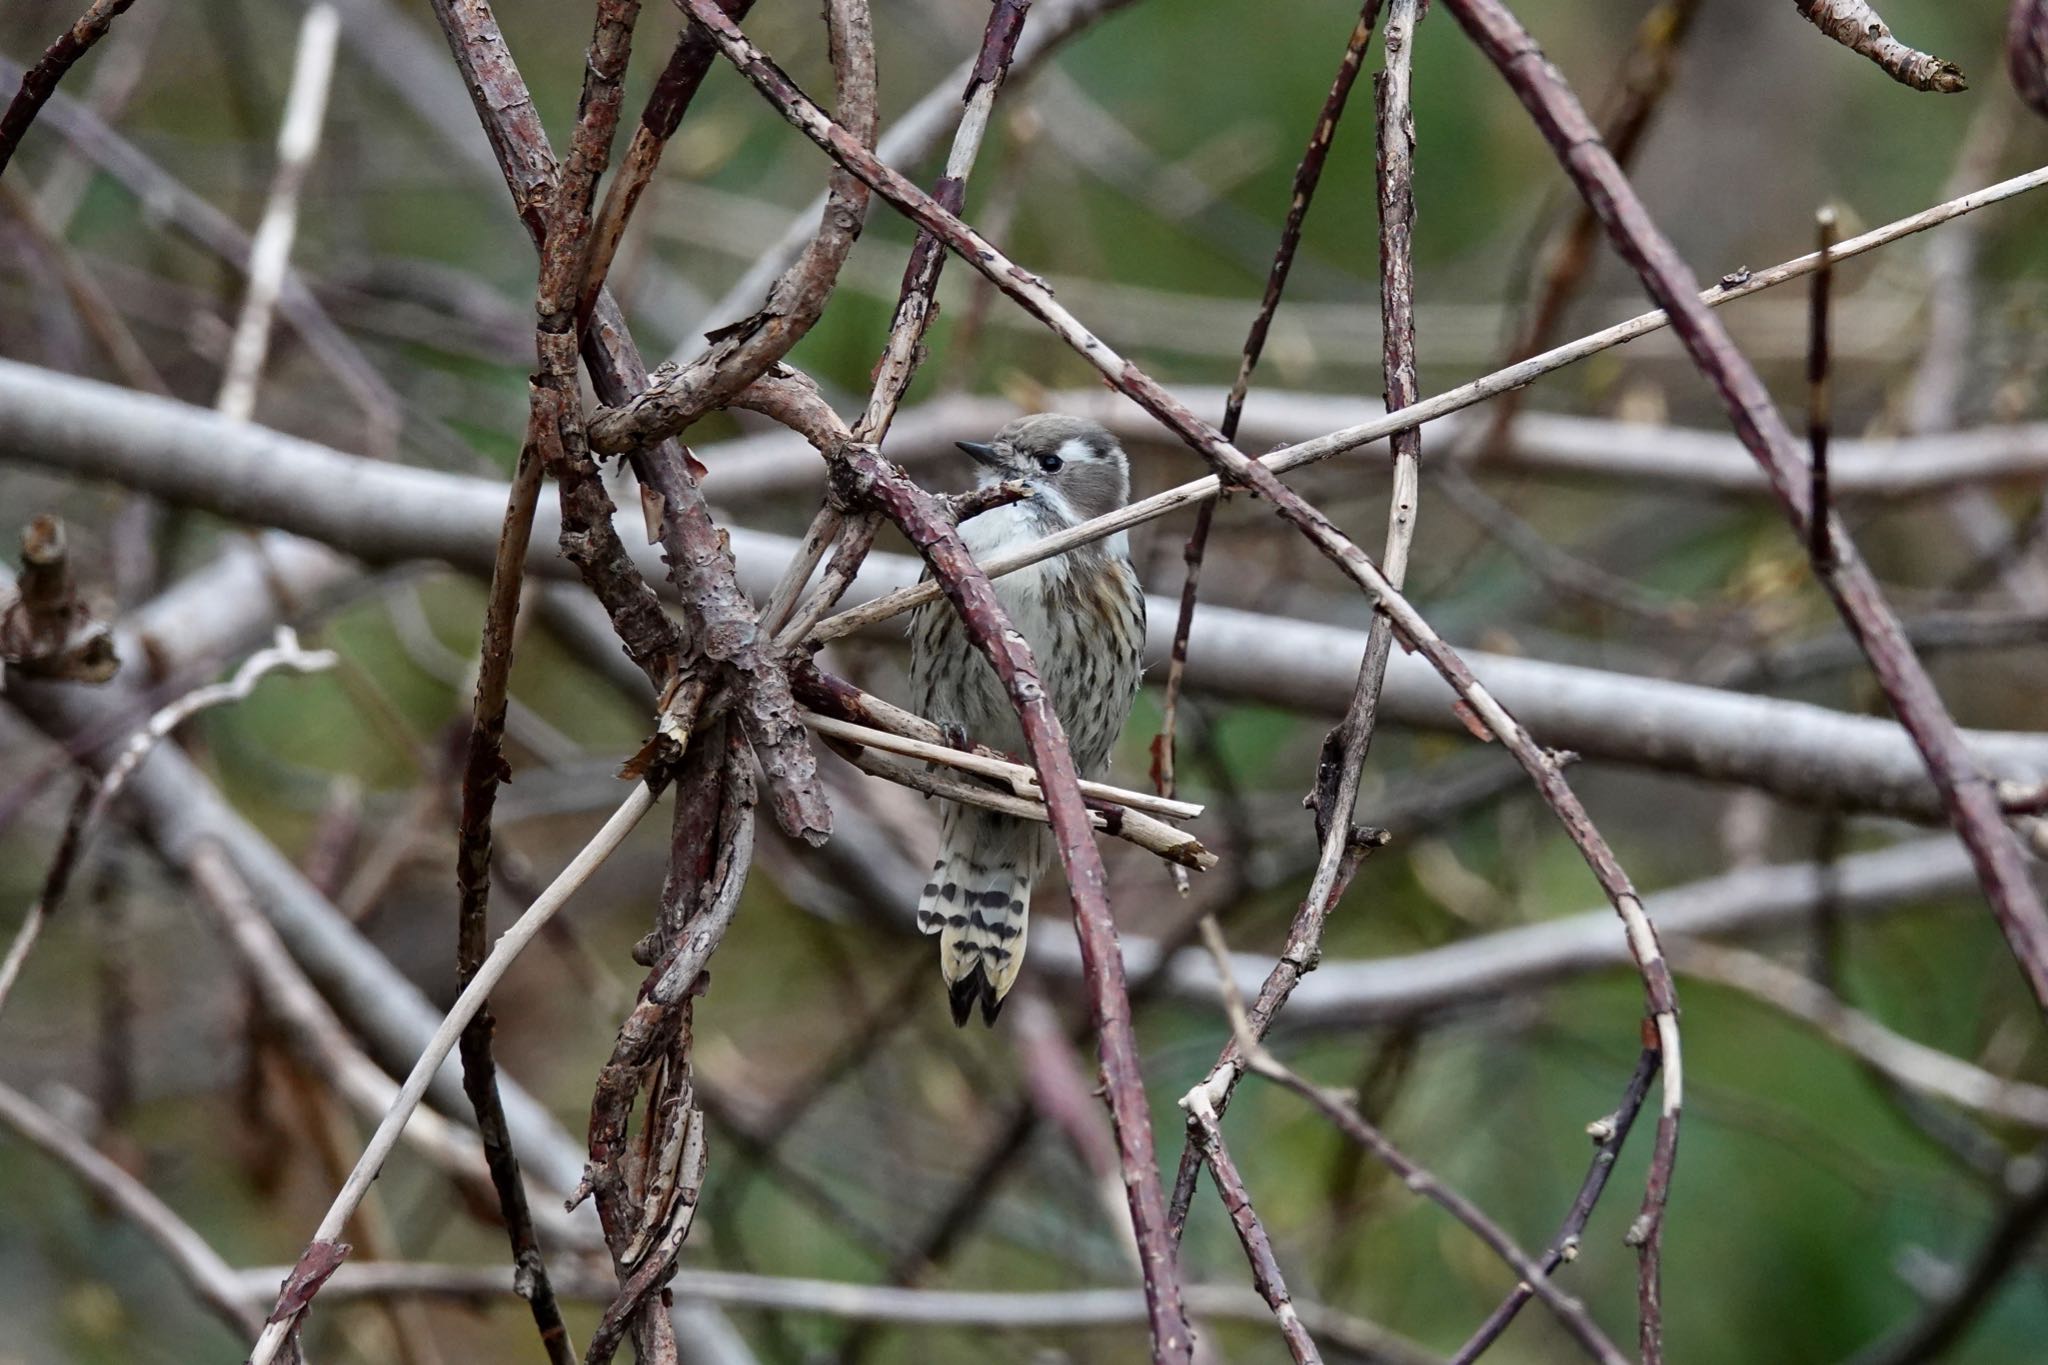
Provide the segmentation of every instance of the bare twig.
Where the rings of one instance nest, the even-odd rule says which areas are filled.
[[[1243,1179],[1228,1151],[1215,1110],[1206,1107],[1204,1094],[1199,1089],[1190,1093],[1189,1121],[1202,1159],[1206,1162],[1250,1264],[1255,1288],[1272,1309],[1292,1360],[1298,1365],[1320,1365],[1321,1357],[1292,1300],[1270,1240],[1254,1208]]]
[[[1594,206],[1616,247],[1637,272],[1648,292],[1672,313],[1677,331],[1702,372],[1716,385],[1736,432],[1761,464],[1794,532],[1809,541],[1814,510],[1795,443],[1758,376],[1696,294],[1690,273],[1598,139],[1562,76],[1543,59],[1535,41],[1499,0],[1447,0],[1455,16],[1524,102],[1583,196]],[[1940,697],[1910,648],[1878,584],[1838,520],[1826,534],[1836,550],[1832,565],[1815,569],[1846,624],[1863,645],[1888,700],[1920,751],[1957,831],[1972,852],[1988,900],[2038,1002],[2048,1010],[2048,914],[2032,884],[2016,841],[2001,820],[1989,782],[1976,770]]]
[[[298,1267],[329,1274],[347,1250],[334,1240],[375,1179],[440,1066],[454,1048],[463,1029],[516,958],[570,897],[615,850],[654,803],[655,791],[639,783],[605,825],[498,941],[435,1031],[349,1176],[319,1225]],[[280,1298],[279,1311],[267,1322],[249,1357],[249,1365],[269,1365],[311,1302],[311,1292]]]
[[[1009,623],[986,575],[977,566],[936,500],[856,441],[808,384],[794,378],[757,382],[746,401],[812,438],[831,463],[846,497],[885,513],[916,547],[954,607],[969,638],[997,672],[1013,705],[1040,784],[1073,904],[1110,1111],[1149,1305],[1154,1360],[1188,1361],[1192,1350],[1174,1251],[1166,1231],[1164,1206],[1121,960],[1105,891],[1106,877],[1063,728],[1036,672],[1029,645]],[[737,28],[708,24],[726,48]],[[692,13],[703,22],[708,11],[693,2]]]
[[[1958,66],[1927,53],[1918,51],[1897,40],[1867,0],[1792,0],[1802,16],[1832,40],[1869,59],[1900,84],[1922,92],[1955,93],[1968,89],[1967,81]]]
[[[108,32],[114,18],[126,11],[135,0],[94,0],[86,11],[49,47],[39,61],[24,73],[20,86],[0,116],[0,175],[4,173],[23,136],[68,70]]]
[[[1236,441],[1251,378],[1260,358],[1296,256],[1306,218],[1342,116],[1374,30],[1381,0],[1365,0],[1343,51],[1337,70],[1295,172],[1282,234],[1267,275],[1264,294],[1247,334],[1219,429],[1225,440]],[[1152,742],[1153,780],[1160,795],[1170,797],[1176,793],[1176,736],[1179,705],[1185,677],[1188,645],[1199,588],[1200,574],[1213,522],[1215,502],[1203,501],[1184,549],[1185,572],[1163,692],[1160,729]],[[1176,881],[1185,894],[1185,881]]]
[[[1836,234],[1836,214],[1832,208],[1823,208],[1816,216],[1818,254],[1821,266],[1812,277],[1807,368],[1808,396],[1807,427],[1811,461],[1809,502],[1814,511],[1810,521],[1808,553],[1818,572],[1825,575],[1834,569],[1835,555],[1829,529],[1832,522],[1832,503],[1829,488],[1828,452],[1832,428],[1830,320],[1831,316],[1832,255]]]
[[[215,402],[216,409],[235,420],[248,421],[254,414],[258,387],[269,348],[272,322],[289,267],[299,214],[301,191],[318,146],[332,82],[339,27],[339,15],[330,5],[315,4],[303,19],[288,93],[276,145],[277,160],[262,218],[251,242],[244,299],[224,365]]]
[[[1593,1161],[1564,1222],[1538,1264],[1547,1276],[1577,1257],[1583,1233],[1644,1102],[1662,1057],[1656,1045],[1646,1046],[1615,1111],[1589,1124],[1586,1131],[1596,1147]],[[1520,1281],[1453,1358],[1450,1365],[1470,1365],[1496,1341],[1535,1293],[1529,1283]]]
[[[1352,823],[1363,769],[1375,733],[1382,689],[1394,635],[1391,617],[1376,611],[1345,718],[1324,738],[1313,788],[1308,797],[1320,846],[1315,873],[1289,928],[1288,941],[1249,1018],[1254,1038],[1263,1038],[1299,980],[1319,960],[1323,925],[1348,883],[1361,851]],[[1395,412],[1417,399],[1412,246],[1414,126],[1411,95],[1412,45],[1421,8],[1414,0],[1389,0],[1385,25],[1386,69],[1375,77],[1383,371],[1387,410]],[[1381,571],[1390,587],[1398,590],[1406,575],[1419,493],[1420,430],[1413,427],[1392,436],[1393,485]],[[1192,1124],[1204,1108],[1220,1114],[1244,1068],[1233,1039],[1189,1103],[1191,1131],[1179,1163],[1170,1210],[1176,1229],[1183,1228],[1198,1163]]]

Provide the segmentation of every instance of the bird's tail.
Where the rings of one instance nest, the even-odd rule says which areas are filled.
[[[1044,846],[1041,824],[948,803],[942,813],[942,850],[920,899],[916,920],[921,932],[940,936],[941,967],[956,1024],[964,1025],[977,1000],[986,1023],[993,1024],[1020,969],[1025,952],[1030,895]]]

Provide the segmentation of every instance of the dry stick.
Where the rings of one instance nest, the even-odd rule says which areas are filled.
[[[157,710],[129,739],[97,784],[88,783],[80,789],[40,893],[22,923],[0,969],[0,1010],[47,920],[57,911],[89,844],[115,800],[151,751],[180,724],[199,711],[244,700],[264,676],[281,669],[304,674],[326,670],[339,662],[336,655],[327,650],[305,651],[289,628],[279,628],[274,645],[249,656],[227,681],[195,689]]]
[[[947,254],[931,235],[921,232],[914,239],[883,353],[876,364],[869,402],[852,430],[857,438],[880,446],[923,357],[923,339],[938,311],[935,296]],[[982,42],[962,95],[962,112],[935,195],[952,210],[959,211],[997,96],[1011,63],[1032,0],[996,0],[985,28]],[[816,566],[818,554],[799,554],[763,614],[768,629],[777,632],[776,652],[787,652],[837,603],[851,583],[874,538],[879,520],[873,513],[850,522],[828,501],[818,512],[805,544],[840,537],[833,564],[820,586],[790,621],[795,599]]]
[[[1392,623],[1383,612],[1374,612],[1356,683],[1343,720],[1324,737],[1310,803],[1319,842],[1317,869],[1291,923],[1286,946],[1261,990],[1249,1017],[1253,1036],[1262,1040],[1303,975],[1316,965],[1325,918],[1334,909],[1354,841],[1352,821],[1363,769],[1375,731],[1380,697],[1393,640]],[[1417,398],[1412,250],[1414,130],[1411,91],[1411,48],[1420,10],[1413,0],[1392,0],[1385,26],[1386,69],[1375,77],[1376,165],[1385,402],[1390,413],[1412,404]],[[1392,486],[1382,573],[1397,590],[1406,575],[1419,488],[1420,430],[1410,427],[1391,438]],[[1222,1113],[1244,1068],[1234,1037],[1187,1103],[1191,1121],[1172,1192],[1170,1215],[1176,1236],[1184,1232],[1200,1167],[1195,1120],[1203,1111]]]
[[[1191,1124],[1202,1158],[1207,1164],[1251,1266],[1255,1288],[1272,1309],[1292,1359],[1299,1365],[1320,1365],[1321,1357],[1294,1304],[1268,1235],[1258,1217],[1247,1188],[1225,1145],[1215,1110],[1199,1106],[1190,1109]]]
[[[914,241],[884,351],[875,368],[874,381],[866,410],[852,428],[855,439],[880,446],[883,442],[896,411],[913,378],[921,358],[921,344],[936,310],[934,299],[947,254],[933,234],[920,230]],[[967,178],[971,175],[992,111],[1024,27],[1031,0],[996,0],[984,29],[983,38],[961,99],[963,107],[944,169],[933,191],[934,198],[957,214],[963,205]]]
[[[875,158],[843,129],[839,128],[737,29],[718,14],[709,0],[684,0],[693,15],[716,35],[727,55],[782,114],[836,160],[853,169],[892,205],[937,235],[997,286],[1097,367],[1109,381],[1211,462],[1222,476],[1243,484],[1267,500],[1370,596],[1406,642],[1422,654],[1458,693],[1474,726],[1500,738],[1531,778],[1572,839],[1624,923],[1665,1055],[1663,1103],[1646,1201],[1634,1230],[1644,1269],[1640,1289],[1647,1342],[1654,1362],[1662,1217],[1676,1152],[1682,1085],[1676,994],[1653,927],[1630,881],[1568,783],[1556,756],[1544,750],[1475,679],[1468,668],[1389,582],[1379,568],[1320,512],[1279,481],[1271,467],[1246,457],[1173,399],[1156,381],[1110,349],[1059,304],[1041,280],[1014,264],[994,246]]]
[[[1814,514],[1796,445],[1758,376],[1696,294],[1690,272],[1652,221],[1630,183],[1607,154],[1561,75],[1543,59],[1531,36],[1498,0],[1447,0],[1451,10],[1521,98],[1583,196],[1597,209],[1615,246],[1640,276],[1649,294],[1672,313],[1677,331],[1697,365],[1719,391],[1737,434],[1757,459],[1796,534],[1808,539]],[[1837,524],[1828,531],[1836,561],[1818,575],[1849,629],[1862,645],[1893,709],[1920,751],[1955,826],[1975,862],[1988,899],[2039,1003],[2048,1009],[2048,920],[2013,835],[2004,825],[1991,786],[1977,771],[1952,720],[1845,529]]]
[[[1382,0],[1365,0],[1340,60],[1340,64],[1295,171],[1287,213],[1259,307],[1247,335],[1219,429],[1225,440],[1235,442],[1253,371],[1259,361],[1299,246],[1303,227],[1343,113],[1370,41]],[[1213,521],[1215,502],[1203,501],[1183,551],[1185,574],[1165,680],[1160,729],[1151,744],[1153,782],[1161,796],[1172,797],[1177,790],[1176,741],[1178,713],[1201,570]],[[1176,888],[1184,894],[1189,890],[1184,874],[1175,873]]]
[[[1382,416],[1268,453],[1258,462],[1277,474],[1333,457],[1528,385],[1544,375],[1671,325],[1671,313],[1660,308],[1585,336],[1426,399],[1397,414]],[[1221,480],[1214,476],[1188,482],[987,561],[983,570],[995,578],[1219,495]],[[2048,186],[2047,166],[1955,198],[1842,242],[1832,256],[1837,263],[1974,211]],[[811,637],[829,642],[937,599],[939,592],[932,584],[919,584],[892,592],[824,620]],[[1709,309],[1804,276],[1818,268],[1818,255],[1808,254],[1702,292],[1696,300]],[[613,431],[632,428],[636,419],[622,413],[602,416],[593,425],[593,438],[605,449]]]
[[[577,317],[588,320],[595,308],[633,212],[653,176],[669,139],[673,136],[715,58],[715,48],[701,29],[685,24],[649,97],[592,227],[577,302]],[[744,19],[755,0],[724,0],[724,9],[736,20]]]
[[[1254,1035],[1231,969],[1229,947],[1213,922],[1204,926],[1204,941],[1218,973],[1220,991],[1236,1039],[1250,1069],[1301,1096],[1350,1138],[1401,1178],[1408,1189],[1440,1205],[1481,1239],[1554,1314],[1570,1334],[1602,1365],[1631,1365],[1626,1358],[1601,1331],[1579,1301],[1564,1294],[1502,1228],[1461,1194],[1447,1186],[1393,1144],[1343,1096],[1314,1085],[1281,1063]],[[1206,1102],[1199,1086],[1182,1102],[1194,1113]]]
[[[456,856],[458,984],[467,987],[487,951],[493,834],[491,821],[498,787],[508,770],[502,752],[509,684],[524,569],[542,478],[541,427],[554,422],[553,392],[535,384],[527,434],[515,467],[489,586],[461,787]],[[515,1268],[548,1359],[555,1365],[573,1365],[576,1355],[549,1279],[504,1113],[491,1049],[494,1021],[487,1000],[460,1037],[465,1092],[475,1115],[499,1211],[505,1224]]]
[[[135,0],[95,0],[71,27],[52,43],[35,65],[24,73],[19,88],[0,117],[0,175],[4,172],[25,133],[68,70],[108,32],[113,19],[127,10]]]
[[[928,565],[958,614],[964,631],[996,670],[1013,705],[1041,790],[1069,889],[1106,1091],[1149,1309],[1154,1361],[1190,1361],[1193,1344],[1184,1311],[1175,1254],[1165,1226],[1165,1211],[1121,957],[1106,894],[1106,876],[1063,727],[1038,677],[1029,646],[1008,620],[992,587],[944,514],[942,505],[868,447],[858,444],[806,380],[775,378],[753,385],[749,402],[811,438],[827,456],[847,497],[878,509],[900,528]],[[719,36],[729,56],[736,27]],[[690,2],[701,23],[710,4]],[[795,90],[775,71],[788,93]],[[735,59],[751,77],[754,69]]]
[[[322,1279],[347,1251],[335,1239],[377,1176],[440,1066],[455,1046],[461,1032],[522,951],[577,890],[619,846],[655,802],[655,790],[644,783],[637,786],[594,837],[501,937],[433,1034],[365,1148],[349,1178],[325,1214],[296,1269],[315,1269]],[[298,1323],[319,1283],[315,1282],[281,1302],[250,1354],[248,1365],[268,1365]]]
[[[0,1083],[0,1123],[63,1166],[153,1242],[200,1301],[237,1336],[253,1335],[262,1324],[258,1313],[251,1308],[236,1272],[195,1230],[117,1163],[93,1149],[80,1135],[14,1089]]]
[[[1439,483],[1448,501],[1478,523],[1549,586],[1634,616],[1682,627],[1689,625],[1685,604],[1667,604],[1624,580],[1555,546],[1453,465]],[[1630,50],[1623,61],[1620,91],[1601,119],[1601,134],[1621,167],[1630,167],[1675,78],[1678,56],[1700,8],[1700,0],[1665,0],[1638,25]],[[1550,343],[1591,271],[1600,225],[1592,210],[1581,201],[1574,203],[1569,221],[1544,244],[1540,294],[1504,358],[1510,363],[1524,359]],[[1493,405],[1471,451],[1478,461],[1496,460],[1506,448],[1525,393],[1517,389]]]
[[[1867,0],[1792,0],[1799,13],[1830,39],[1871,60],[1899,83],[1923,92],[1954,93],[1968,89],[1966,78],[1956,65],[1898,41]]]
[[[1595,1157],[1561,1228],[1546,1249],[1539,1265],[1546,1277],[1577,1256],[1585,1228],[1613,1170],[1615,1162],[1640,1111],[1661,1060],[1661,1052],[1653,1043],[1644,1049],[1616,1110],[1588,1125],[1587,1132],[1595,1146]],[[1469,1365],[1492,1346],[1535,1293],[1527,1282],[1520,1282],[1451,1359],[1450,1365]]]
[[[237,421],[251,420],[269,344],[273,320],[289,266],[297,225],[301,192],[319,142],[333,76],[339,27],[338,15],[330,5],[312,6],[303,21],[276,147],[277,162],[262,216],[250,247],[244,298],[227,354],[215,403],[216,409]]]
[[[1829,533],[1832,521],[1828,474],[1828,447],[1832,429],[1830,324],[1831,318],[1832,252],[1836,235],[1836,213],[1826,206],[1816,214],[1817,252],[1821,262],[1810,285],[1809,341],[1806,376],[1808,384],[1808,435],[1811,460],[1809,504],[1814,510],[1809,531],[1808,554],[1817,572],[1824,576],[1834,568],[1834,547]]]

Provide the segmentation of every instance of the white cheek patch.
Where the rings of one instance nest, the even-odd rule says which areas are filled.
[[[1085,439],[1074,437],[1067,440],[1061,445],[1056,454],[1063,463],[1077,463],[1089,461],[1095,457],[1094,449]]]

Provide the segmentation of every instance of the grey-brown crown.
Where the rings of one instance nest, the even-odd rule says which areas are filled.
[[[1085,521],[1123,506],[1129,498],[1128,460],[1115,437],[1098,422],[1063,414],[1043,413],[1019,418],[1002,427],[989,442],[959,442],[959,447],[983,465],[986,479],[1011,479],[1025,482],[1047,496],[1044,500],[1063,522],[1071,512],[1073,522]]]

